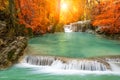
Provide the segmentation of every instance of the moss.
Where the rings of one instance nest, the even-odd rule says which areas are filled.
[[[12,65],[13,64],[9,61],[7,61],[4,63],[4,67],[7,68],[7,67]]]
[[[31,28],[27,28],[28,32],[28,36],[31,37],[33,37],[33,32]]]
[[[60,23],[55,26],[56,28],[55,27],[55,32],[63,32],[64,30],[63,26],[65,25],[61,23]]]
[[[13,56],[16,50],[14,49],[12,50],[8,53],[8,60],[12,61],[13,59],[14,61]]]

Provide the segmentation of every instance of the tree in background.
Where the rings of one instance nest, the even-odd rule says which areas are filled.
[[[100,30],[106,33],[114,34],[115,33],[120,33],[120,1],[118,0],[109,0],[111,1],[106,1],[99,3],[101,4],[96,5],[94,9],[92,10],[94,10],[93,13],[93,23],[91,23],[95,26],[97,26],[101,29]]]
[[[88,7],[87,0],[15,0],[16,2],[16,6],[18,14],[19,21],[21,24],[25,24],[27,26],[25,27],[29,27],[32,28],[34,32],[39,34],[40,33],[46,33],[48,29],[49,31],[51,28],[51,32],[55,32],[57,28],[58,31],[57,25],[60,24],[60,25],[65,24],[70,24],[68,23],[74,22],[80,20],[87,20],[91,18],[90,15],[91,12],[90,11]],[[88,2],[92,4],[92,1],[91,0],[89,1]],[[59,27],[60,29],[60,26]]]
[[[0,0],[0,10],[2,10],[6,9],[8,4],[8,0]]]
[[[59,22],[59,7],[58,7],[60,0],[51,0],[53,1],[49,0],[16,0],[16,8],[18,9],[18,13],[19,21],[21,24],[25,24],[27,28],[28,27],[32,28],[34,32],[39,34],[40,33],[46,33],[49,27],[48,26],[52,24],[54,25],[55,24]]]
[[[18,19],[17,15],[18,17],[18,9],[16,7],[16,1],[18,0],[0,0],[0,20],[6,23],[6,27],[5,28],[7,29],[6,32],[7,37],[11,37],[9,38],[16,36],[30,36],[28,35],[32,36],[32,32],[30,28],[26,28],[24,25],[20,24],[19,25]]]
[[[84,11],[87,15],[88,13],[88,9],[85,8],[86,3],[85,5],[86,1],[86,0],[61,0],[61,7],[60,18],[60,22],[67,24],[72,23],[70,22],[74,22],[80,20],[84,20],[85,15],[84,17]]]
[[[5,20],[5,16],[6,17],[8,16],[4,13],[8,13],[8,0],[0,0],[0,20]]]

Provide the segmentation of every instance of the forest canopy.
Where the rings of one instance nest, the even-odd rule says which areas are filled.
[[[115,33],[119,33],[120,31],[120,22],[119,24],[120,18],[119,19],[120,11],[120,1],[118,0],[0,0],[0,10],[4,10],[9,12],[10,7],[9,4],[13,4],[11,7],[12,15],[13,13],[12,17],[16,17],[18,22],[21,24],[23,24],[27,27],[32,28],[33,31],[37,33],[45,33],[50,31],[51,29],[54,32],[58,24],[62,25],[71,23],[71,22],[87,20],[92,20],[93,27],[94,26],[96,26],[100,28],[100,30],[110,34]],[[109,15],[106,15],[107,14]]]
[[[119,33],[120,33],[120,0],[108,0],[110,1],[105,1],[100,3],[94,7],[93,16],[93,24],[94,26],[98,26],[100,29],[102,31],[106,33],[112,34]]]

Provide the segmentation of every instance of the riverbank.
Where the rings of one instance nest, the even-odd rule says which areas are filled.
[[[97,31],[97,29],[88,28],[88,30],[87,28],[85,32],[96,35],[100,36],[104,38],[112,40],[116,40],[120,41],[120,34],[105,34],[107,33]]]
[[[24,54],[24,50],[27,46],[27,38],[24,36],[18,36],[20,35],[16,36],[9,36],[9,31],[8,30],[10,29],[7,29],[7,23],[4,21],[0,21],[0,69],[4,69],[9,67],[13,65],[14,63],[18,62],[19,58]]]

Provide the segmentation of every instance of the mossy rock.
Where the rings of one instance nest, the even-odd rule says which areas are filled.
[[[13,60],[15,59],[14,54],[16,51],[16,49],[14,49],[9,52],[8,53],[8,60],[12,61]]]

